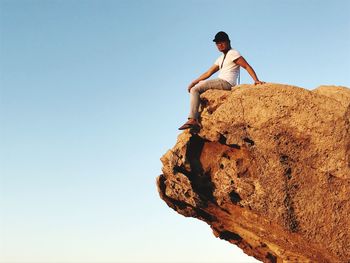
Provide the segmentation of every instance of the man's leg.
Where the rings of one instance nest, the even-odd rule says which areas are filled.
[[[200,103],[200,94],[210,89],[231,90],[231,84],[221,79],[215,79],[211,80],[208,80],[202,81],[197,84],[191,89],[190,94],[190,113],[188,119],[189,119],[184,125],[179,128],[181,130],[193,127],[194,126],[199,126],[198,118],[199,116],[198,112]]]
[[[201,81],[191,89],[190,94],[190,110],[189,119],[193,119],[198,120],[199,115],[198,113],[200,102],[200,94],[201,94],[210,89],[229,90],[231,90],[231,84],[221,79],[214,79],[212,80]]]

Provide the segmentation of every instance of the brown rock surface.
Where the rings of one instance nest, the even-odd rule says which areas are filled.
[[[168,205],[182,215],[198,218],[208,223],[216,236],[226,240],[242,248],[245,253],[265,262],[350,262],[350,123],[350,90],[344,87],[322,86],[312,91],[292,86],[276,84],[266,84],[259,86],[241,85],[230,91],[211,90],[202,94],[201,131],[197,134],[186,131],[179,135],[176,145],[161,158],[163,174],[157,178],[158,189],[161,197]]]

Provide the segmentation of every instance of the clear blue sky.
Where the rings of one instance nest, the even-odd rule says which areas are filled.
[[[29,262],[44,263],[63,262],[254,262],[254,259],[242,255],[239,249],[214,237],[209,227],[200,221],[182,217],[168,207],[158,196],[154,179],[161,173],[160,157],[175,144],[179,127],[187,118],[189,97],[186,89],[188,84],[211,66],[219,54],[211,40],[217,31],[224,30],[230,35],[232,44],[254,68],[261,79],[268,82],[285,83],[312,89],[325,84],[350,86],[350,0],[319,1],[283,0],[202,1],[130,0],[121,1],[91,0],[0,0],[0,259],[0,263]],[[241,83],[252,83],[249,75],[242,70]]]

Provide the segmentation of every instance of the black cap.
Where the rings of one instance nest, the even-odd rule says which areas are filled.
[[[213,38],[213,42],[217,42],[230,41],[229,37],[225,32],[221,31],[216,34],[214,40]]]

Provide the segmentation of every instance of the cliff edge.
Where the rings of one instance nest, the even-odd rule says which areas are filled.
[[[160,197],[174,210],[187,217],[195,217],[208,223],[216,236],[238,246],[247,254],[265,262],[350,262],[350,89],[343,87],[323,86],[311,91],[293,86],[269,83],[260,86],[248,85],[237,86],[231,91],[209,90],[201,95],[201,122],[203,127],[197,134],[188,130],[179,135],[175,146],[161,158],[163,174],[156,179]]]

